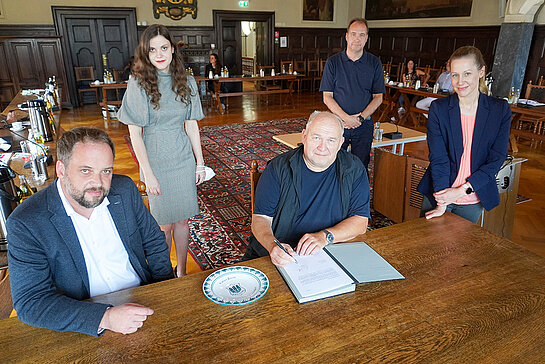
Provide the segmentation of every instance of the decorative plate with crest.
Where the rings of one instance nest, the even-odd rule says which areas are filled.
[[[208,276],[203,283],[203,291],[205,296],[213,302],[223,305],[236,306],[248,304],[261,298],[267,291],[269,287],[269,281],[267,276],[262,272],[254,268],[245,266],[234,266],[218,270]]]

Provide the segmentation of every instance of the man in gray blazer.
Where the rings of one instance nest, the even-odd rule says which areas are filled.
[[[97,336],[107,329],[125,334],[135,332],[152,313],[153,309],[134,303],[127,303],[119,306],[83,301],[91,297],[131,287],[172,278],[173,274],[164,234],[146,208],[132,180],[123,175],[113,175],[114,145],[106,132],[94,128],[80,127],[64,133],[58,142],[56,171],[58,179],[45,189],[31,196],[15,209],[7,221],[8,256],[13,304],[20,320],[30,325],[60,331],[72,331]]]

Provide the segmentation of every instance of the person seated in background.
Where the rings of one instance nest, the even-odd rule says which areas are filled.
[[[428,74],[421,70],[416,68],[413,60],[409,60],[407,63],[404,76],[402,82],[403,80],[404,84],[407,79],[409,82],[409,87],[415,87],[417,81],[421,81],[420,82],[422,86],[427,86],[427,82],[429,78]],[[400,106],[398,110],[398,114],[402,115],[406,111],[404,107],[404,100],[400,94],[399,98],[399,102]]]
[[[450,63],[451,62],[447,61],[446,66],[446,71],[441,73],[436,82],[438,85],[438,90],[445,92],[452,93],[453,89],[452,86],[450,70]],[[438,98],[431,97],[426,97],[416,103],[416,107],[424,110],[428,110],[432,102]],[[423,114],[427,117],[428,117],[428,114]]]
[[[164,234],[145,206],[135,185],[129,177],[113,174],[114,144],[106,132],[95,128],[79,127],[64,133],[58,141],[56,171],[58,178],[51,185],[28,198],[11,213],[7,221],[8,258],[13,304],[20,320],[30,325],[60,331],[72,331],[97,336],[107,329],[125,334],[135,332],[154,311],[150,308],[133,303],[126,303],[118,306],[84,301],[88,298],[174,277]]]
[[[256,193],[254,212],[251,225],[253,234],[243,260],[247,260],[269,255],[273,264],[283,266],[293,261],[294,250],[300,255],[314,254],[327,245],[352,239],[366,231],[370,215],[369,206],[369,182],[365,168],[359,158],[340,148],[343,142],[343,122],[339,117],[329,112],[319,112],[315,111],[309,118],[305,128],[302,133],[302,145],[271,160],[259,180]],[[285,253],[274,241],[278,240],[289,253]]]
[[[410,82],[410,84],[413,88],[416,83],[416,81],[420,81],[422,86],[428,85],[427,84],[427,82],[429,78],[429,75],[420,69],[417,68],[413,60],[409,60],[407,63],[405,73],[405,79],[409,78]]]
[[[205,77],[210,77],[210,71],[215,78],[216,75],[220,76],[223,68],[218,56],[216,53],[211,53],[209,56],[209,64],[206,65],[205,70]],[[214,81],[207,81],[207,88],[211,93],[213,98],[215,99]],[[225,83],[220,83],[220,92],[227,92],[227,87]],[[220,100],[223,108],[225,109],[224,102],[225,98],[221,98]]]

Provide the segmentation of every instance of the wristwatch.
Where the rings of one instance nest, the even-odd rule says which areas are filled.
[[[332,233],[326,229],[323,229],[322,232],[324,232],[326,234],[326,238],[327,244],[325,245],[329,245],[333,243],[334,239],[334,237]]]
[[[468,195],[474,192],[474,191],[471,186],[468,186],[465,191],[466,195]]]

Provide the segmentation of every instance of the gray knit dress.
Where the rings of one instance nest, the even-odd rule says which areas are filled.
[[[125,124],[143,126],[143,138],[151,168],[159,182],[162,194],[158,196],[149,195],[150,210],[159,225],[169,224],[189,218],[199,213],[195,180],[195,160],[190,141],[185,131],[184,126],[186,120],[200,120],[204,117],[196,83],[193,77],[188,75],[188,85],[191,90],[190,102],[186,104],[180,101],[172,90],[172,84],[171,75],[158,71],[158,87],[161,95],[159,109],[154,109],[146,92],[139,85],[135,78],[130,78],[118,116],[119,120]]]

